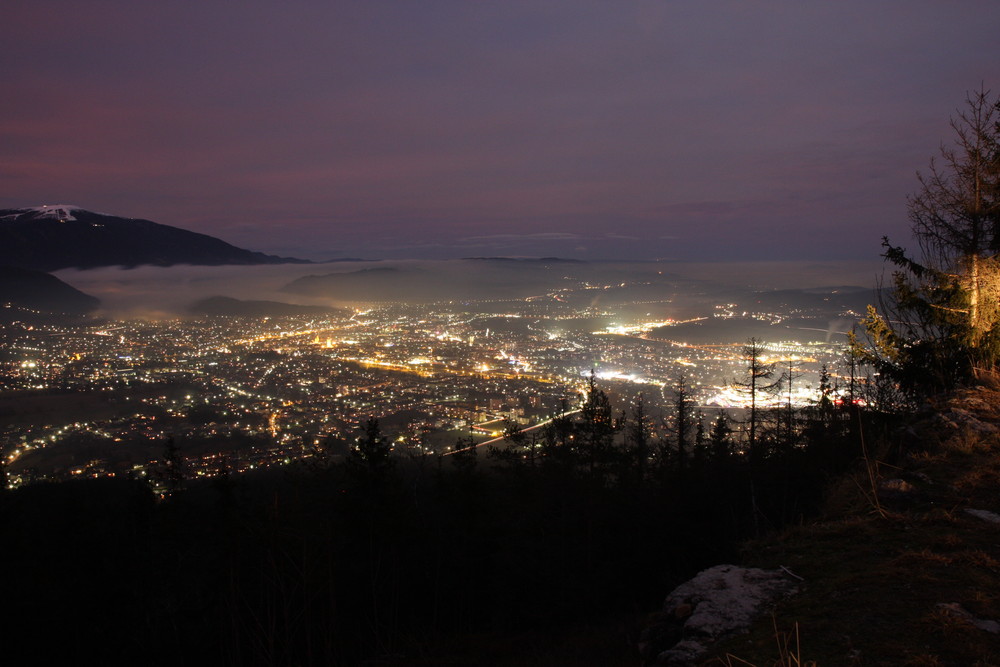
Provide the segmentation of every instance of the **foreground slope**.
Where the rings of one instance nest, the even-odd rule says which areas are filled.
[[[779,658],[778,643],[790,640],[789,655],[824,665],[1000,665],[1000,457],[1000,392],[980,387],[938,402],[916,423],[872,455],[871,475],[866,467],[831,495],[831,512],[826,520],[789,530],[777,538],[750,545],[747,557],[751,565],[769,568],[785,567],[804,579],[801,592],[780,605],[773,616],[759,619],[750,636],[737,637],[717,648],[717,664],[742,664],[731,656],[757,664],[770,664]],[[799,636],[799,650],[794,649],[796,628]]]

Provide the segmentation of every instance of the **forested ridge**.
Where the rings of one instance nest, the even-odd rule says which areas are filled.
[[[693,410],[680,383],[671,427],[655,438],[640,404],[623,412],[593,380],[575,415],[558,418],[538,434],[509,429],[507,446],[488,452],[461,451],[446,457],[393,457],[377,421],[370,419],[345,461],[317,454],[308,463],[258,475],[195,481],[184,479],[182,451],[165,442],[163,484],[170,492],[161,500],[142,480],[108,479],[32,485],[5,494],[2,499],[3,567],[11,575],[5,589],[17,608],[5,630],[4,652],[20,665],[88,657],[107,664],[357,664],[373,660],[389,664],[554,664],[635,664],[637,639],[645,618],[671,587],[705,566],[738,559],[742,542],[816,514],[830,478],[857,463],[857,429],[876,437],[890,424],[885,413],[822,399],[806,410],[773,409],[759,413],[753,453],[739,432],[746,428],[721,415],[711,423]],[[565,634],[584,656],[556,645]]]

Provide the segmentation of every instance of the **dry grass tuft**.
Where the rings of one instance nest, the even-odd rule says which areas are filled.
[[[964,545],[964,541],[958,534],[950,532],[936,539],[931,547],[941,551],[954,551],[959,549]]]
[[[938,448],[945,453],[971,455],[976,453],[990,450],[992,448],[982,436],[970,430],[964,430],[942,442]]]
[[[954,484],[955,488],[961,491],[965,491],[975,488],[990,485],[994,486],[1000,484],[1000,471],[994,467],[990,466],[972,468],[961,474],[955,479]]]
[[[907,551],[900,554],[891,561],[892,565],[902,568],[907,568],[916,566],[933,565],[948,566],[954,562],[954,558],[947,555],[935,552],[927,548],[916,551]]]
[[[774,632],[774,639],[777,645],[777,652],[778,656],[774,661],[769,663],[771,667],[817,667],[818,663],[810,660],[803,661],[801,655],[799,624],[795,623],[792,631],[783,631],[778,629],[776,618],[772,617],[772,625]],[[718,664],[727,667],[757,667],[757,665],[734,655],[727,653],[722,657],[714,659],[707,664]]]
[[[940,667],[944,664],[938,656],[929,654],[911,654],[904,657],[904,662],[900,663],[902,667]]]
[[[976,628],[966,619],[945,608],[937,607],[926,616],[924,621],[930,632],[943,637],[951,641],[973,641],[983,632]]]
[[[993,571],[1000,570],[1000,562],[985,551],[978,549],[966,550],[959,553],[957,557],[962,563],[976,567],[981,567]]]

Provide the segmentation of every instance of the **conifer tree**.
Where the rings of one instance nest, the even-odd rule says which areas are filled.
[[[700,409],[695,415],[695,429],[693,453],[696,460],[703,462],[707,457],[707,436],[705,422],[705,415]]]
[[[758,457],[760,453],[757,446],[761,419],[761,403],[768,395],[772,394],[780,387],[783,377],[774,378],[775,368],[774,363],[767,363],[764,359],[765,348],[760,340],[752,337],[742,349],[742,356],[747,365],[743,378],[733,381],[733,386],[746,395],[749,401],[749,412],[747,421],[748,429],[748,453],[751,458]]]
[[[622,419],[615,417],[607,394],[597,386],[595,374],[591,370],[586,394],[581,405],[581,418],[577,426],[579,451],[592,475],[596,474],[601,465],[608,462],[613,455],[613,441],[615,433],[621,429]]]
[[[825,422],[829,421],[829,417],[833,409],[833,386],[827,364],[822,363],[819,379],[819,398],[817,407],[823,421]]]
[[[677,378],[674,390],[674,451],[678,469],[684,469],[688,456],[688,445],[692,435],[694,418],[692,404],[686,378],[683,374]]]
[[[641,482],[645,478],[650,454],[652,435],[643,395],[640,393],[632,407],[631,418],[626,422],[625,429],[626,444],[635,466],[637,479]]]
[[[365,484],[376,485],[386,478],[393,465],[391,457],[391,447],[388,439],[382,433],[378,419],[370,417],[366,422],[363,428],[363,435],[358,438],[354,447],[350,450],[347,460],[347,470],[355,479]]]
[[[478,456],[475,439],[471,433],[465,438],[458,438],[452,454],[450,458],[455,469],[464,475],[470,475],[476,468],[478,461]]]
[[[795,380],[801,377],[801,373],[797,373],[794,366],[794,361],[789,358],[787,369],[782,376],[782,380],[786,389],[785,398],[785,404],[782,414],[782,420],[783,434],[779,439],[783,446],[791,446],[795,437],[796,423],[795,425],[796,416],[793,404],[793,384]]]
[[[186,476],[186,464],[175,442],[174,438],[171,434],[167,439],[163,456],[161,463],[160,476],[167,496],[170,496],[184,489]]]
[[[931,159],[928,174],[918,173],[920,189],[909,201],[909,214],[926,263],[938,270],[955,274],[967,293],[967,322],[972,331],[980,331],[991,326],[996,316],[995,308],[987,309],[982,297],[997,273],[994,259],[1000,251],[1000,159],[997,130],[1000,125],[1000,102],[992,102],[989,90],[981,89],[967,95],[966,106],[951,121],[955,145],[940,148],[941,163]]]
[[[0,496],[3,496],[8,490],[8,482],[9,484],[7,457],[5,454],[5,448],[0,444]]]
[[[1000,101],[994,101],[989,90],[981,89],[968,95],[965,106],[952,120],[953,144],[941,147],[939,160],[932,159],[927,173],[918,173],[919,191],[909,199],[909,217],[922,254],[919,260],[883,238],[884,257],[896,267],[890,297],[877,308],[870,306],[864,321],[867,339],[864,344],[852,337],[852,346],[879,372],[891,374],[910,395],[943,391],[972,380],[978,374],[994,372],[1000,357],[1000,162]]]
[[[572,421],[568,415],[569,411],[569,404],[567,398],[561,398],[557,412],[542,429],[540,440],[542,453],[547,461],[566,463],[572,461],[574,453],[570,445],[573,434],[574,426]]]
[[[713,460],[717,463],[726,460],[731,455],[731,449],[730,436],[733,430],[729,425],[727,418],[724,412],[720,410],[714,422],[709,435],[709,439]]]
[[[526,465],[534,467],[538,453],[539,435],[536,431],[526,431],[516,422],[506,417],[504,421],[503,437],[505,444],[503,448],[489,445],[487,449],[487,457],[498,461],[510,469],[516,471]]]
[[[828,365],[824,363],[821,367],[819,377],[818,396],[813,404],[806,411],[808,418],[807,428],[809,433],[807,440],[816,440],[822,438],[831,433],[834,424],[835,408],[834,398],[835,394],[835,388],[830,373]]]

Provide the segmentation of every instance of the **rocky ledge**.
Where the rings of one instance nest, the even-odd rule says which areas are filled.
[[[695,664],[700,657],[704,656],[714,642],[748,630],[752,622],[774,602],[794,593],[798,588],[800,579],[786,569],[768,570],[727,565],[719,565],[703,571],[671,592],[665,600],[662,612],[656,615],[643,633],[639,648],[645,665],[679,666]]]

